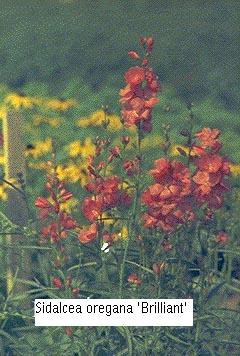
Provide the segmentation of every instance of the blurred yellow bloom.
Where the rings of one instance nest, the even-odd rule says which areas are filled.
[[[61,126],[60,125],[62,121],[60,118],[48,118],[48,122],[47,122],[50,126],[55,127]]]
[[[181,145],[172,145],[171,147],[170,154],[174,156],[179,156],[181,155],[178,149],[179,148],[184,151],[188,156],[189,152],[189,147],[188,147]]]
[[[123,225],[121,231],[118,235],[120,239],[124,239],[124,240],[128,238],[128,231],[127,226]]]
[[[6,104],[10,105],[16,109],[17,110],[23,107],[24,108],[31,108],[34,106],[32,105],[39,104],[41,100],[35,97],[29,97],[23,94],[13,93],[12,93],[8,95],[7,96],[4,101]]]
[[[0,119],[5,119],[7,114],[7,109],[5,105],[1,105],[3,106],[0,106]]]
[[[230,170],[233,175],[236,176],[240,175],[240,164],[230,164]]]
[[[60,204],[61,210],[64,210],[65,212],[70,214],[71,213],[74,211],[79,202],[77,199],[73,198],[71,198],[71,199],[65,202]]]
[[[5,163],[5,157],[2,155],[0,155],[0,165],[4,165]]]
[[[76,120],[76,126],[84,128],[90,126],[90,119],[87,117],[82,117]]]
[[[52,118],[44,117],[40,115],[35,115],[33,119],[33,125],[36,126],[40,126],[42,124],[47,124],[53,127],[58,127],[61,123],[61,118]]]
[[[69,163],[65,165],[58,165],[56,170],[59,178],[61,180],[73,183],[80,182],[81,186],[85,186],[87,184],[88,180],[87,168],[87,164],[83,162],[80,164],[76,164],[72,162]]]
[[[119,116],[111,114],[106,115],[104,111],[102,110],[98,110],[91,114],[90,118],[84,117],[77,120],[76,125],[83,128],[91,126],[102,126],[105,122],[108,123],[107,128],[111,131],[117,131],[121,129],[122,128],[122,124],[120,119]]]
[[[114,219],[111,218],[108,214],[104,212],[103,214],[102,212],[102,218],[104,222],[105,225],[110,225],[114,223]]]
[[[70,143],[68,147],[68,152],[70,157],[78,157],[76,156],[80,155],[81,149],[81,145],[80,141],[75,141],[71,143]]]
[[[95,153],[95,146],[92,141],[91,138],[86,138],[83,145],[82,144],[81,152],[81,156],[86,158],[90,155],[94,155]]]
[[[6,184],[0,184],[0,199],[5,201],[6,199],[7,201],[7,195],[6,191],[7,187]]]
[[[120,116],[114,115],[110,115],[106,118],[109,120],[109,125],[108,123],[107,129],[109,129],[111,131],[117,131],[123,128],[123,126],[119,117]]]
[[[44,104],[47,108],[58,111],[65,111],[77,105],[77,101],[73,99],[63,99],[51,98],[53,99],[49,99],[43,100],[43,106]]]
[[[182,145],[173,145],[171,148],[170,153],[171,155],[176,156],[180,156],[181,154],[178,149],[178,148],[183,151],[184,151],[188,156],[190,152],[190,156],[198,156],[199,154],[193,147],[190,151],[190,148]]]
[[[95,112],[90,116],[91,125],[92,124],[94,126],[98,126],[102,125],[102,124],[105,120],[106,119],[106,115],[104,111],[103,110],[99,110]]]
[[[44,118],[42,116],[38,115],[34,116],[33,120],[33,124],[34,126],[38,126],[42,124],[44,121],[43,122]]]
[[[60,180],[72,182],[70,183],[76,183],[80,178],[80,173],[79,168],[76,164],[72,163],[71,163],[67,165],[58,165],[56,171]]]
[[[28,149],[26,152],[26,156],[31,156],[35,159],[44,155],[51,152],[52,150],[52,142],[51,138],[49,138],[43,141],[38,141],[33,143],[33,148]]]
[[[95,146],[92,141],[91,138],[86,138],[83,144],[78,140],[79,141],[75,141],[69,144],[67,148],[70,157],[75,157],[80,156],[84,158],[86,158],[90,155],[94,155],[95,153]]]

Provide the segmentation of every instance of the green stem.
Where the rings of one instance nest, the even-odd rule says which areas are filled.
[[[126,261],[127,257],[131,238],[135,229],[136,214],[138,206],[139,191],[140,179],[140,168],[139,170],[136,182],[136,187],[134,203],[133,210],[131,217],[131,218],[128,222],[128,232],[129,230],[128,236],[125,247],[124,252],[122,263],[120,267],[120,271],[119,280],[120,280],[119,285],[119,298],[121,299],[123,295],[123,284],[124,276]],[[140,161],[140,166],[141,164],[141,133],[140,124],[138,124],[137,136],[138,148],[138,153]]]

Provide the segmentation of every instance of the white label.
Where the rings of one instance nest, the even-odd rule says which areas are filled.
[[[36,299],[34,308],[35,322],[35,326],[193,326],[193,299]]]

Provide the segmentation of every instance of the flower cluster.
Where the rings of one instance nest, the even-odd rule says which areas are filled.
[[[131,197],[127,191],[123,187],[122,181],[120,177],[113,175],[104,177],[101,173],[102,169],[106,167],[103,161],[95,167],[93,163],[93,159],[90,159],[90,164],[88,167],[89,177],[89,181],[85,188],[91,195],[85,198],[82,204],[82,211],[84,216],[91,224],[90,226],[82,229],[79,235],[79,240],[83,243],[87,243],[94,240],[97,236],[98,228],[98,221],[102,219],[103,214],[108,212],[112,209],[117,208],[124,206],[129,206],[131,203]],[[117,155],[113,155],[119,151],[115,148],[110,150],[110,155],[111,159]]]
[[[160,89],[160,85],[158,78],[149,64],[148,58],[151,53],[153,46],[153,41],[152,36],[148,38],[141,38],[141,43],[145,49],[145,55],[143,59],[141,59],[137,52],[132,51],[128,52],[130,57],[136,60],[141,60],[141,65],[129,68],[125,75],[125,80],[127,84],[124,88],[120,90],[120,95],[121,97],[120,102],[122,106],[122,110],[121,112],[124,124],[127,128],[135,125],[140,127],[144,132],[150,132],[152,128],[151,120],[152,108],[157,104],[159,100],[156,96]]]
[[[215,129],[204,128],[203,130],[196,134],[196,137],[199,141],[201,146],[204,150],[200,156],[194,159],[194,163],[197,168],[193,177],[194,186],[193,191],[197,201],[201,205],[205,203],[211,208],[216,209],[221,207],[223,203],[223,196],[225,192],[229,190],[226,178],[230,173],[229,161],[218,153],[222,145],[221,144],[218,139],[220,132],[219,130]]]
[[[108,130],[113,131],[117,131],[121,129],[122,129],[122,124],[119,116],[116,115],[111,113],[106,113],[106,110],[101,109],[103,110],[98,110],[94,112],[88,117],[84,117],[80,118],[76,121],[76,125],[79,127],[83,128],[92,127],[99,127],[103,126],[104,127],[106,126]]]
[[[63,184],[56,175],[48,175],[48,180],[46,184],[46,188],[49,194],[49,198],[42,197],[38,197],[35,202],[35,206],[39,209],[39,218],[42,220],[50,220],[47,224],[42,227],[41,232],[41,238],[45,239],[49,238],[51,242],[57,242],[64,238],[68,236],[69,231],[76,228],[77,224],[75,220],[61,207],[72,198],[72,193],[66,190]]]
[[[189,151],[193,150],[198,153],[196,156],[189,153],[189,157],[194,169],[193,174],[191,168],[179,161],[175,160],[171,161],[165,157],[155,161],[154,168],[150,171],[150,175],[154,178],[155,183],[149,186],[142,194],[142,201],[147,207],[147,211],[143,216],[144,226],[147,228],[157,227],[169,233],[175,230],[178,225],[194,219],[196,215],[196,208],[203,206],[211,210],[217,209],[221,207],[223,203],[223,195],[228,189],[226,178],[230,172],[228,160],[219,154],[221,144],[218,139],[220,132],[215,129],[205,128],[195,135],[196,140],[193,143]]]
[[[184,164],[175,160],[171,162],[171,161],[165,158],[162,158],[154,162],[154,168],[150,172],[156,183],[147,188],[142,195],[142,202],[148,207],[148,211],[143,215],[144,226],[148,228],[154,227],[158,227],[167,232],[171,232],[175,229],[177,225],[193,219],[194,215],[191,204],[190,196],[192,185],[190,171]]]

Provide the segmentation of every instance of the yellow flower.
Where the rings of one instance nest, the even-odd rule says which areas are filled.
[[[174,145],[172,146],[171,147],[170,154],[173,156],[180,156],[180,153],[178,149],[179,148],[185,152],[187,154],[189,154],[189,148],[182,145]]]
[[[68,147],[68,152],[70,157],[76,157],[80,155],[81,149],[81,145],[80,141],[75,141],[71,143],[70,143]]]
[[[90,120],[92,125],[94,126],[98,126],[102,125],[102,124],[106,119],[106,115],[103,110],[99,110],[95,112],[91,115]]]
[[[94,155],[95,153],[95,146],[92,142],[91,138],[86,138],[83,144],[78,140],[79,141],[75,141],[69,144],[67,148],[70,157],[75,157],[80,156],[84,158],[88,157],[90,155]]]
[[[79,181],[79,183],[82,185],[80,186],[84,186],[88,183],[87,164],[83,162],[82,162],[78,165],[72,162],[70,162],[66,165],[61,165],[57,166],[57,173],[60,180],[67,181],[71,183],[75,183]]]
[[[108,123],[107,128],[111,131],[117,131],[121,129],[122,128],[122,124],[119,116],[111,114],[112,115],[106,115],[103,110],[99,110],[93,113],[92,113],[90,117],[83,117],[79,119],[76,121],[76,125],[83,128],[91,126],[101,126],[105,123],[104,122]]]
[[[86,117],[83,117],[79,119],[76,121],[76,126],[78,126],[84,128],[89,127],[91,125],[91,121],[90,119]]]
[[[95,146],[92,142],[91,138],[86,138],[83,145],[82,144],[81,152],[81,156],[86,158],[90,155],[94,155],[95,153]]]
[[[3,106],[0,106],[0,119],[5,119],[7,114],[7,109],[5,105],[1,105]]]
[[[70,213],[69,214],[73,212],[78,204],[79,203],[77,199],[73,198],[65,202],[60,204],[60,207],[62,211],[63,209],[66,213]]]
[[[33,119],[33,125],[36,126],[40,126],[42,124],[47,124],[53,127],[58,127],[61,123],[61,119],[59,118],[52,118],[44,117],[40,115],[35,115]]]
[[[118,235],[119,238],[124,240],[128,238],[128,231],[127,226],[123,225],[121,231]]]
[[[240,164],[230,164],[230,169],[231,173],[235,176],[239,176],[240,174]]]
[[[72,99],[61,99],[53,98],[51,99],[46,99],[43,103],[46,107],[52,110],[61,111],[65,111],[71,108],[76,106],[77,104],[76,100]]]
[[[39,115],[35,115],[33,119],[33,125],[35,126],[39,126],[44,122],[44,118],[43,117]]]
[[[5,163],[5,157],[2,155],[0,155],[0,165],[4,165]]]
[[[60,180],[64,181],[68,181],[72,183],[74,183],[78,181],[80,177],[79,169],[76,164],[70,163],[67,165],[58,165],[56,171]]]
[[[122,129],[123,126],[119,117],[120,116],[114,115],[109,115],[108,117],[107,115],[107,120],[109,120],[109,125],[108,123],[107,129],[109,129],[111,131],[117,131],[121,129]]]
[[[4,101],[7,104],[12,106],[17,110],[21,108],[31,108],[34,106],[32,105],[38,104],[40,103],[40,99],[33,97],[29,97],[23,94],[13,93],[12,93],[8,95],[7,96]]]
[[[195,157],[193,156],[197,156],[199,155],[197,151],[193,148],[190,150],[190,148],[182,145],[173,145],[171,148],[170,154],[173,156],[180,156],[181,154],[178,149],[178,148],[186,153],[186,155],[189,155],[190,152],[190,156]]]
[[[52,142],[51,138],[49,138],[43,141],[38,141],[34,143],[33,144],[33,148],[31,148],[26,151],[26,155],[29,156],[31,156],[36,159],[37,158],[48,153],[52,151]]]
[[[104,225],[110,225],[114,223],[114,219],[111,218],[108,214],[104,212],[102,215],[102,218],[104,222]]]
[[[62,121],[60,118],[48,118],[48,122],[47,123],[51,126],[56,128],[56,127],[60,126],[60,125]]]
[[[5,184],[0,184],[0,199],[5,201],[7,200],[7,196],[6,189],[7,188]]]

